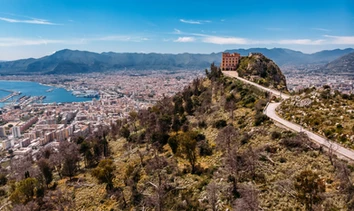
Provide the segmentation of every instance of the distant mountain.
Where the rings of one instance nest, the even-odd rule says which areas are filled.
[[[126,69],[131,70],[166,70],[189,69],[204,69],[210,66],[213,62],[217,65],[219,65],[222,53],[202,54],[192,54],[188,53],[178,54],[165,54],[151,53],[147,54],[139,53],[118,53],[110,52],[102,54],[85,51],[71,50],[65,49],[48,56],[37,59],[32,58],[13,61],[0,62],[0,74],[61,74],[84,73]],[[242,55],[247,55],[252,52],[258,52],[263,54],[274,61],[280,66],[287,65],[318,64],[325,64],[341,56],[354,51],[354,49],[335,50],[323,51],[312,54],[305,54],[301,52],[287,49],[277,48],[272,49],[260,48],[252,48],[250,49],[245,49],[227,50],[230,52],[238,52]]]
[[[288,65],[295,65],[316,64],[322,64],[324,65],[331,61],[332,61],[346,54],[354,52],[354,49],[350,48],[344,49],[326,50],[311,54],[306,54],[301,52],[288,49],[278,48],[269,49],[265,48],[252,48],[248,49],[244,49],[226,50],[229,52],[237,52],[244,56],[250,54],[248,53],[256,52],[264,54],[267,57],[271,59],[276,62],[279,66]]]
[[[339,74],[345,74],[347,73],[354,74],[354,53],[350,53],[348,54],[343,56],[331,62],[326,65],[325,66],[322,71],[326,73]]]
[[[186,53],[182,54],[160,54],[152,53],[148,54],[136,53],[101,53],[101,54],[90,52],[64,49],[49,56],[37,59],[25,59],[0,63],[0,74],[60,74],[83,73],[113,70],[132,69],[141,70],[150,69],[162,70],[185,69],[196,69],[207,68],[213,62],[219,62],[221,59],[221,54],[190,54]]]

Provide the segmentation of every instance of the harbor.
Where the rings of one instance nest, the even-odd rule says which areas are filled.
[[[80,102],[89,101],[93,98],[99,95],[97,91],[89,90],[77,89],[81,91],[74,93],[77,95],[73,95],[71,91],[66,90],[61,87],[57,87],[49,86],[34,82],[20,81],[0,80],[0,107],[10,106],[25,105],[36,103],[57,103],[76,102]]]
[[[88,98],[95,98],[99,97],[99,92],[94,90],[75,90],[77,91],[73,91],[72,94],[73,95],[77,97]]]
[[[21,94],[21,92],[12,91],[1,89],[1,91],[9,92],[12,93],[0,99],[0,103],[3,103],[7,101],[12,98]]]

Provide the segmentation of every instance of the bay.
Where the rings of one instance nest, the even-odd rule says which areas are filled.
[[[25,95],[28,96],[46,96],[42,103],[55,103],[74,102],[78,102],[91,101],[93,98],[75,97],[72,93],[68,91],[63,88],[59,88],[40,84],[35,82],[19,81],[8,81],[0,80],[0,99],[9,95],[10,93],[3,90],[16,91],[21,92],[21,95],[14,97],[16,99]],[[0,103],[0,107],[2,107],[7,103]],[[46,91],[50,89],[54,89],[50,92]]]

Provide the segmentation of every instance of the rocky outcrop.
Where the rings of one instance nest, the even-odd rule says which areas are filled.
[[[245,57],[241,57],[240,63],[237,69],[239,76],[247,79],[257,83],[261,85],[283,91],[287,91],[286,83],[286,79],[278,66],[271,60],[260,53],[253,53]]]

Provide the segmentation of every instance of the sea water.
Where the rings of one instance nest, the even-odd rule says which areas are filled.
[[[93,98],[86,98],[73,96],[71,92],[68,91],[63,88],[59,88],[50,86],[43,85],[35,82],[19,81],[8,81],[0,80],[0,99],[7,96],[12,93],[6,91],[14,91],[21,92],[21,95],[16,96],[12,98],[8,101],[4,103],[0,103],[0,107],[3,107],[7,103],[12,102],[17,99],[25,95],[28,96],[46,96],[46,98],[41,102],[46,103],[53,103],[76,102],[91,101]],[[51,89],[54,89],[48,93],[47,91]]]

